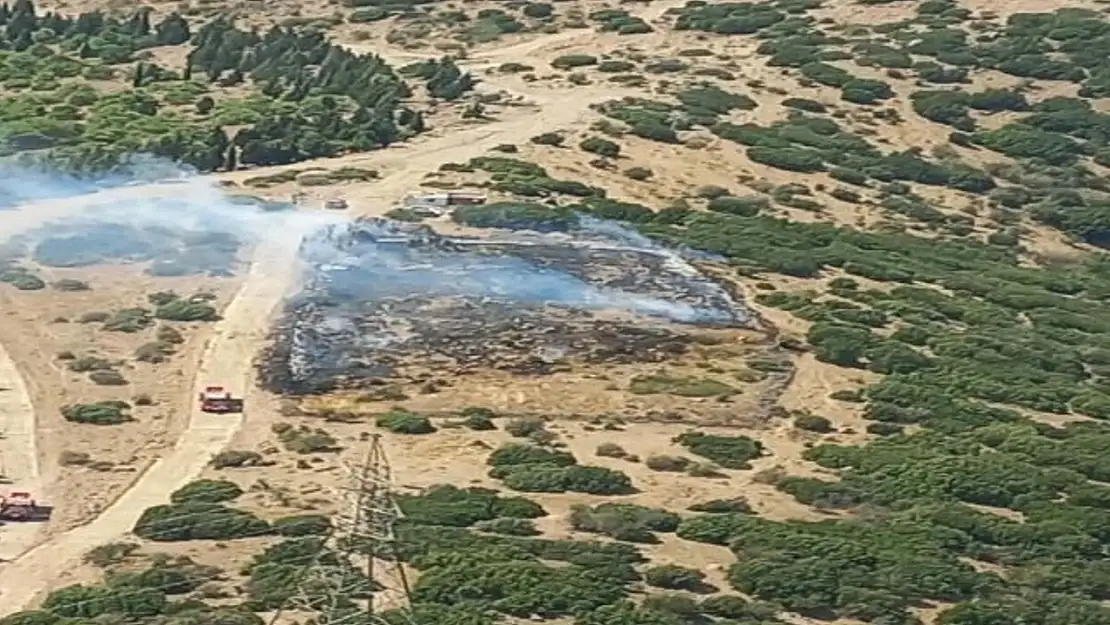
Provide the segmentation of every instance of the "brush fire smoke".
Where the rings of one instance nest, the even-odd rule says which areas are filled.
[[[600,236],[600,232],[568,237],[523,236],[490,240],[442,237],[429,228],[381,220],[365,220],[354,224],[330,227],[305,240],[300,253],[313,269],[304,292],[290,304],[262,369],[269,388],[283,392],[309,392],[331,387],[342,380],[391,376],[410,358],[460,371],[490,366],[520,373],[547,373],[561,357],[579,355],[586,360],[611,362],[656,361],[684,350],[689,340],[673,328],[675,323],[737,328],[749,324],[747,310],[675,252]]]
[[[78,267],[105,263],[146,262],[154,275],[178,275],[195,274],[228,275],[238,266],[242,249],[276,232],[310,232],[342,221],[336,214],[292,211],[290,205],[270,203],[256,198],[226,194],[211,178],[198,176],[163,161],[150,160],[144,178],[120,175],[92,182],[36,171],[0,168],[0,192],[9,204],[20,203],[17,210],[0,212],[0,234],[6,237],[0,259],[10,266],[28,259],[47,267]]]
[[[488,365],[520,373],[549,371],[564,357],[596,362],[661,361],[684,350],[692,341],[676,324],[729,328],[750,324],[749,312],[718,284],[701,273],[686,253],[660,246],[614,223],[584,218],[581,229],[571,234],[494,236],[489,239],[447,238],[427,228],[383,220],[351,221],[336,213],[291,210],[292,206],[227,194],[211,178],[193,175],[163,162],[151,161],[146,178],[122,176],[93,183],[37,172],[6,171],[0,190],[25,204],[0,217],[0,233],[11,237],[0,252],[4,269],[33,270],[26,261],[52,267],[76,267],[103,263],[138,262],[154,275],[229,275],[240,267],[244,248],[279,233],[301,241],[300,254],[307,266],[303,291],[287,303],[285,317],[273,333],[274,342],[259,364],[265,386],[284,392],[333,386],[340,380],[392,375],[411,358],[464,371]]]

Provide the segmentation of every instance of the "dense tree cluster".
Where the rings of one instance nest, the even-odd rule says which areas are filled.
[[[128,154],[144,152],[173,159],[205,171],[249,165],[284,164],[356,150],[375,150],[425,130],[422,114],[400,104],[412,93],[400,76],[376,55],[356,55],[327,41],[321,32],[302,27],[275,27],[263,34],[238,28],[230,18],[217,17],[194,32],[185,18],[173,12],[154,24],[149,9],[140,9],[124,20],[94,11],[69,18],[52,13],[37,14],[30,0],[21,0],[10,7],[0,4],[0,41],[6,43],[0,81],[16,94],[0,99],[0,154],[19,154],[23,162],[82,173],[117,169]],[[80,82],[62,86],[60,79],[79,76],[99,80],[118,78],[121,71],[111,66],[133,61],[136,51],[155,46],[191,44],[186,68],[180,73],[148,61],[136,62],[131,69],[131,90],[103,94]],[[452,100],[471,88],[473,81],[448,60],[431,63],[427,89],[434,95]],[[208,91],[249,83],[262,94],[245,100],[210,97]],[[184,115],[175,107],[192,104],[192,113]],[[224,129],[230,126],[240,127],[233,138]]]
[[[877,103],[893,94],[885,83],[856,76],[847,63],[887,68],[889,76],[904,78],[915,72],[919,84],[958,85],[969,82],[973,72],[989,69],[1032,80],[1066,80],[1080,83],[1079,98],[1052,97],[1030,105],[1025,86],[977,91],[933,88],[909,94],[915,111],[925,118],[959,129],[948,137],[953,144],[973,149],[983,147],[1022,161],[1023,173],[1006,179],[1030,190],[1023,203],[1006,202],[1009,208],[1026,208],[1039,221],[1102,246],[1110,242],[1110,196],[1105,182],[1083,165],[1087,160],[1110,165],[1106,117],[1085,100],[1110,94],[1110,62],[1104,53],[1110,25],[1095,10],[1063,8],[1052,12],[1013,14],[1000,23],[976,23],[991,33],[988,37],[968,27],[969,11],[948,0],[931,0],[917,5],[917,17],[870,26],[874,38],[849,37],[809,13],[819,2],[782,0],[753,6],[745,3],[693,4],[679,10],[674,27],[733,35],[756,35],[760,40],[758,52],[767,56],[769,65],[795,68],[801,84],[813,83],[840,89],[842,99],[859,104]],[[912,152],[883,155],[876,150],[837,143],[835,130],[819,138],[791,127],[785,137],[777,131],[799,124],[785,121],[766,132],[752,125],[717,124],[715,133],[748,146],[747,155],[756,162],[797,172],[852,171],[881,182],[902,181],[945,186],[975,193],[990,193],[999,183],[996,177],[961,163],[951,149],[939,162]],[[662,141],[677,142],[677,132],[688,129],[691,118],[675,118],[672,105],[639,103],[623,116],[654,116],[654,122],[636,134]],[[884,201],[884,207],[919,221],[941,222],[941,217],[918,202]],[[1012,123],[977,132],[977,116],[1001,111],[1017,112]],[[835,189],[829,195],[854,203],[864,199],[857,190]],[[825,105],[793,107],[811,113],[825,113]],[[897,116],[883,110],[885,122],[898,123]],[[955,225],[965,236],[970,231],[963,225]]]

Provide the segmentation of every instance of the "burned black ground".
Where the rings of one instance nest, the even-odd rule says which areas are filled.
[[[440,237],[427,229],[405,230],[391,222],[362,222],[353,227],[328,229],[307,241],[301,250],[309,273],[304,291],[289,303],[258,368],[265,388],[290,395],[323,391],[339,386],[356,386],[369,379],[415,376],[432,368],[460,375],[486,369],[526,375],[546,375],[582,364],[660,363],[682,355],[695,343],[715,340],[713,330],[748,327],[748,312],[721,287],[679,259],[659,251],[633,249],[622,245],[575,241],[484,242]]]

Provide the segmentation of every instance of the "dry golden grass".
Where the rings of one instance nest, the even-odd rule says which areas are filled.
[[[305,188],[292,181],[252,192],[283,200],[302,190],[310,208],[341,194],[356,215],[382,214],[405,194],[418,189],[477,188],[487,177],[436,171],[442,163],[466,161],[502,143],[519,146],[514,157],[542,164],[555,176],[606,187],[611,197],[661,208],[678,200],[693,203],[697,188],[712,184],[742,195],[789,183],[805,183],[824,207],[819,213],[777,206],[772,212],[792,219],[868,227],[900,220],[882,212],[873,195],[854,205],[827,195],[836,184],[826,174],[804,175],[752,163],[737,146],[702,132],[683,133],[681,145],[666,145],[628,136],[616,139],[623,151],[612,172],[589,164],[596,157],[575,147],[603,117],[589,105],[628,95],[664,99],[678,87],[704,80],[757,99],[757,109],[732,115],[728,121],[767,124],[785,117],[784,97],[804,97],[827,103],[846,127],[865,134],[888,150],[933,150],[942,145],[977,167],[1007,161],[1000,154],[949,147],[946,128],[919,118],[903,96],[883,105],[898,112],[899,123],[886,122],[841,101],[832,89],[802,86],[755,55],[756,40],[667,32],[631,37],[566,27],[576,16],[618,4],[580,0],[558,4],[558,32],[518,34],[464,45],[450,38],[458,29],[419,19],[401,29],[392,21],[336,27],[333,36],[359,50],[374,51],[401,64],[450,51],[467,57],[462,63],[482,78],[481,93],[504,95],[486,106],[487,121],[462,120],[463,104],[419,102],[434,130],[408,146],[291,167],[367,166],[380,171],[381,181]],[[723,350],[666,367],[669,373],[702,374],[710,366],[742,391],[728,402],[627,393],[628,380],[658,367],[578,368],[568,374],[532,379],[491,372],[459,377],[431,368],[426,373],[451,383],[434,395],[407,389],[404,401],[367,402],[348,394],[303,402],[298,416],[282,416],[279,400],[257,394],[232,448],[263,451],[273,465],[231,470],[208,470],[206,476],[231,479],[248,490],[242,505],[268,519],[308,510],[332,513],[342,459],[356,459],[367,433],[375,431],[370,415],[400,404],[410,410],[438,414],[477,404],[508,414],[543,414],[551,419],[549,429],[582,461],[628,472],[641,492],[622,500],[681,511],[694,502],[743,495],[766,518],[815,520],[831,516],[800,504],[755,477],[777,471],[819,477],[826,475],[799,457],[808,444],[821,440],[859,443],[867,437],[858,405],[830,399],[832,391],[859,388],[874,380],[872,374],[845,371],[816,361],[811,355],[794,355],[795,374],[776,401],[782,408],[773,419],[756,413],[770,383],[740,383],[732,376],[767,345],[737,335],[732,353]],[[134,266],[57,273],[91,281],[94,291],[73,294],[13,292],[0,284],[0,341],[17,360],[33,391],[50,494],[59,504],[55,530],[88,519],[173,441],[182,428],[205,327],[188,330],[188,341],[170,363],[124,369],[129,387],[101,388],[59,367],[53,356],[62,349],[123,359],[145,338],[94,331],[89,325],[51,323],[52,318],[137,303],[151,290],[214,288],[226,304],[236,281],[156,280],[142,277]],[[710,479],[650,471],[642,462],[595,457],[597,445],[614,442],[642,459],[655,454],[684,455],[670,440],[690,426],[656,421],[662,413],[732,417],[735,428],[706,431],[744,433],[760,440],[771,453],[748,471],[724,471],[724,478]],[[488,451],[510,439],[506,433],[447,428],[426,436],[385,435],[400,489],[446,483],[498,487],[485,473]],[[581,70],[589,85],[576,85],[549,63],[560,54],[587,53],[638,59],[672,58],[691,47],[708,49],[712,56],[686,58],[692,69],[721,68],[736,74],[735,82],[690,75],[649,76],[644,86],[614,86],[593,69]],[[156,405],[136,411],[137,422],[105,429],[62,423],[57,409],[67,402],[129,397],[150,393]],[[333,3],[278,1],[191,4],[196,12],[231,7],[259,26],[291,18],[327,17],[345,11]],[[734,558],[726,549],[669,538],[648,550],[654,561],[700,566],[724,589],[723,570]],[[267,540],[159,545],[158,549],[236,572]],[[298,455],[282,450],[270,427],[279,421],[323,427],[345,448],[341,454]],[[813,13],[844,25],[897,21],[914,13],[907,3],[868,6],[837,0]],[[977,233],[998,227],[989,214],[975,211],[976,197],[956,190],[916,189],[942,211],[973,216]],[[574,537],[565,520],[571,505],[596,501],[581,495],[540,495],[535,498],[553,514],[538,524],[548,537]],[[1074,254],[1077,248],[1059,234],[1027,223],[1027,244],[1035,254],[1048,257]],[[969,9],[1001,15],[1055,8],[1042,0],[962,1]],[[785,413],[804,410],[831,419],[838,432],[823,436],[795,431]],[[116,467],[109,472],[57,467],[62,450],[85,452]],[[780,310],[754,307],[785,336],[803,337],[808,325]],[[682,2],[657,0],[647,5],[620,5],[652,22]],[[883,78],[902,96],[915,90],[913,83],[840,61],[856,75]],[[532,145],[527,139],[548,130],[566,134],[566,148]],[[95,578],[97,571],[85,565],[50,583],[52,587]],[[43,5],[69,12],[105,5],[94,0],[63,0]],[[534,66],[533,79],[499,73],[497,66],[508,61]],[[988,72],[970,88],[1014,85],[1014,78]],[[782,278],[771,281],[782,292],[815,288],[815,282]],[[591,424],[588,417],[615,413],[627,422],[615,430]],[[313,415],[330,410],[355,414],[356,423],[337,423]],[[652,169],[652,179],[638,183],[620,173],[633,166]],[[470,13],[501,5],[493,2],[446,3]],[[220,174],[221,179],[237,187],[260,171]],[[1033,101],[1071,92],[1053,84],[1032,94]],[[183,62],[178,52],[158,51],[158,61],[174,67]],[[1000,115],[980,120],[988,127],[1005,122]],[[929,621],[938,609],[931,606],[920,613]],[[178,3],[159,2],[158,11],[168,11]],[[756,292],[751,280],[743,282],[751,297]],[[234,593],[235,577],[221,587]],[[1071,1],[1068,6],[1100,6]]]

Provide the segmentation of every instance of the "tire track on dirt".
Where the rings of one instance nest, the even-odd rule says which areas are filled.
[[[244,415],[208,415],[194,408],[188,424],[172,451],[145,471],[95,519],[36,546],[0,568],[0,616],[26,609],[90,549],[126,535],[146,508],[165,503],[169,493],[201,474],[212,455],[227,447],[249,416],[253,359],[267,337],[270,314],[281,304],[295,274],[300,233],[294,230],[273,229],[278,238],[262,242],[255,253],[247,277],[215,328],[200,360],[191,397],[208,382],[217,382],[249,400]],[[428,139],[417,139],[392,149],[222,175],[227,180],[271,174],[289,168],[377,165],[395,166],[365,198],[376,203],[374,213],[384,212],[424,175],[444,162],[465,160],[480,155],[499,143],[519,142],[547,130],[573,125],[583,119],[596,99],[631,95],[636,92],[618,89],[578,88],[561,93],[531,89],[518,80],[486,80],[486,85],[515,91],[532,99],[535,108],[521,115],[515,110],[499,120]],[[486,63],[515,54],[533,52],[556,43],[568,43],[587,33],[562,34],[488,51],[481,57]],[[162,183],[93,194],[100,197],[141,195]],[[31,422],[28,436],[34,441],[33,410],[26,401],[22,418]],[[654,18],[678,2],[671,0],[645,12]],[[51,201],[54,212],[65,213],[61,208],[70,200]],[[0,357],[0,385],[4,376],[3,361]]]
[[[46,481],[40,463],[36,411],[29,382],[4,346],[0,343],[0,474],[8,479],[3,489],[29,491],[41,499]],[[50,222],[73,214],[83,208],[105,201],[123,198],[142,193],[149,193],[149,189],[131,187],[101,190],[81,195],[40,200],[25,204],[15,210],[1,211],[0,236],[4,241]],[[0,531],[0,571],[6,571],[4,564],[17,558],[33,546],[44,526],[38,523],[8,523]]]
[[[243,426],[244,415],[208,415],[194,408],[187,427],[172,450],[137,477],[130,487],[92,521],[56,536],[0,566],[0,617],[27,608],[82,557],[89,549],[127,535],[145,508],[165,503],[169,493],[200,475],[212,455],[225,448]],[[254,356],[264,342],[269,328],[269,315],[281,302],[296,274],[297,250],[302,234],[294,229],[273,228],[276,238],[262,242],[254,255],[246,279],[218,322],[197,368],[191,397],[207,383],[220,383],[239,396],[250,395]],[[359,163],[394,166],[367,197],[383,212],[409,188],[417,183],[425,172],[448,160],[464,160],[481,154],[500,142],[515,141],[542,131],[552,122],[549,116],[529,115],[424,140],[378,152],[296,164],[298,167]],[[559,122],[572,123],[588,111],[588,99],[578,99],[575,106],[560,106],[554,116]],[[150,189],[170,185],[153,185],[149,187],[134,187],[95,195],[97,200],[134,195],[151,195]],[[275,167],[223,175],[224,179],[268,174],[283,168]],[[50,215],[57,218],[71,212],[55,206]],[[250,397],[244,418],[250,418]]]
[[[0,448],[0,474],[6,478],[6,489],[42,493],[36,433],[35,412],[25,380],[6,350],[0,344]],[[3,526],[3,538],[0,542],[0,561],[7,561],[16,557],[33,544],[42,525],[33,523],[10,523]]]
[[[74,564],[75,560],[93,547],[109,542],[128,532],[145,509],[166,502],[168,494],[198,476],[213,454],[226,446],[242,425],[244,415],[210,415],[193,408],[188,426],[170,453],[156,462],[94,520],[65,533],[24,553],[0,571],[0,614],[9,614],[25,608]],[[275,237],[262,243],[256,251],[246,280],[215,327],[203,354],[193,384],[199,389],[209,380],[218,380],[234,393],[242,396],[250,385],[253,356],[265,338],[269,314],[280,303],[295,272],[296,251],[300,236],[294,229],[275,229]]]

